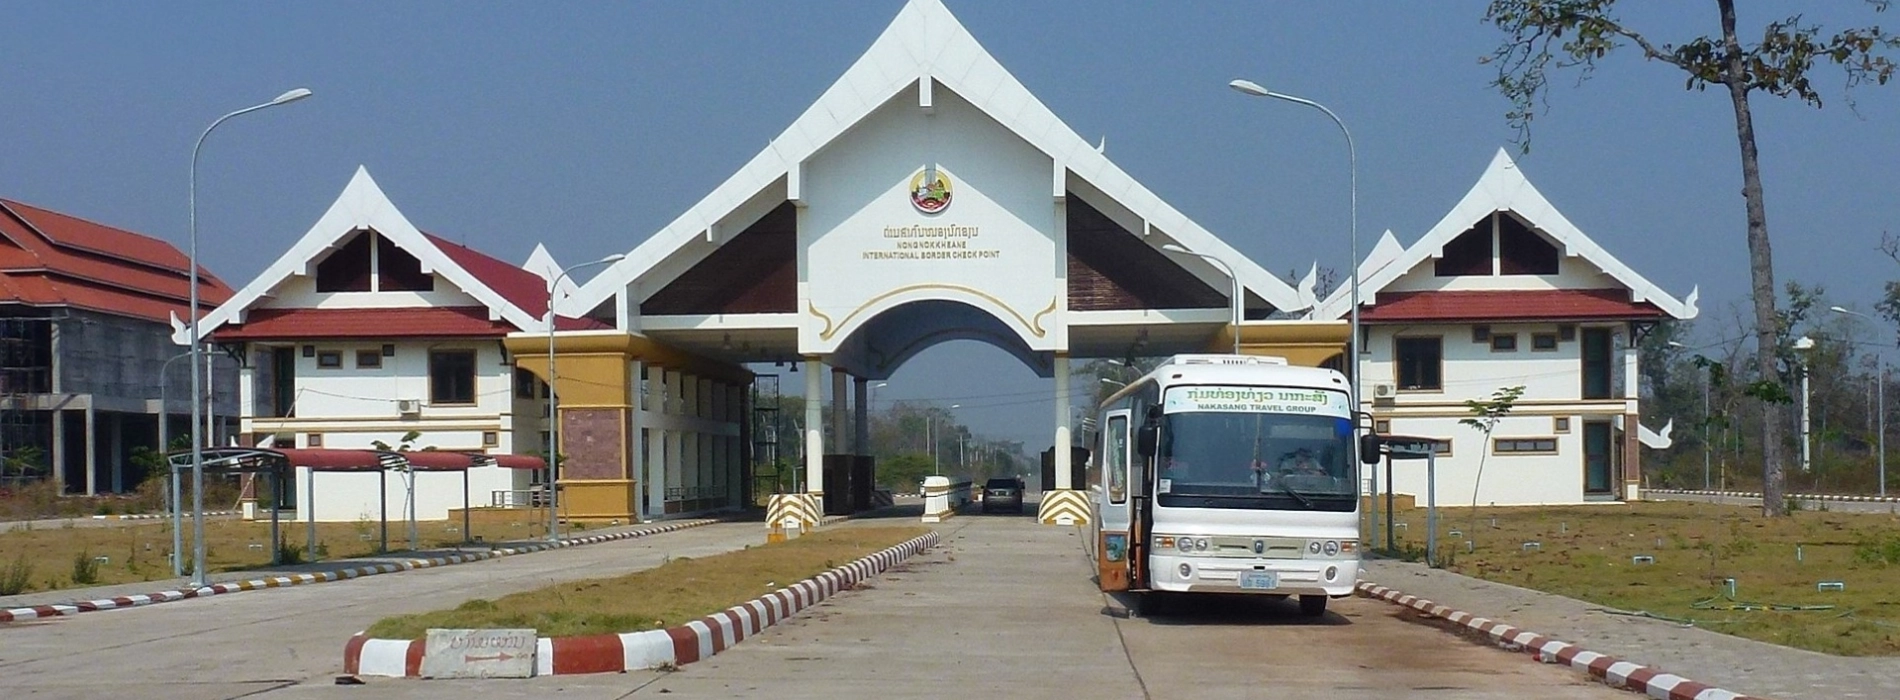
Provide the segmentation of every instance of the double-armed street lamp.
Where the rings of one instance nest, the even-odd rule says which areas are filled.
[[[302,100],[314,94],[308,88],[296,88],[283,93],[270,101],[228,113],[213,121],[200,136],[193,148],[190,166],[188,199],[189,219],[189,291],[188,326],[192,392],[191,457],[193,488],[193,522],[194,544],[192,580],[195,587],[206,583],[203,495],[204,479],[204,438],[201,425],[204,415],[204,391],[199,358],[203,352],[199,329],[199,270],[197,250],[196,197],[196,175],[200,153],[206,139],[214,129],[229,119],[245,114]]]

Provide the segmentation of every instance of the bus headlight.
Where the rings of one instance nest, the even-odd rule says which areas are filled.
[[[1316,555],[1320,553],[1322,548],[1321,542],[1317,540],[1309,541],[1308,548],[1308,553]]]
[[[1190,564],[1186,563],[1179,564],[1179,572],[1182,578],[1192,578],[1192,568]]]
[[[1323,543],[1323,553],[1327,556],[1337,556],[1341,550],[1339,543],[1336,541],[1329,540]]]
[[[1196,551],[1204,552],[1208,549],[1209,543],[1208,538],[1203,537],[1201,538],[1197,538],[1194,543]]]
[[[1328,581],[1333,581],[1337,578],[1338,572],[1338,568],[1335,566],[1328,566],[1325,571],[1325,579]]]
[[[1189,537],[1180,537],[1176,539],[1179,550],[1184,553],[1193,551],[1193,538]]]

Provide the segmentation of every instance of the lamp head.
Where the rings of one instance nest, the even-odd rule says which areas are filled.
[[[1191,251],[1177,244],[1170,243],[1162,246],[1162,250],[1171,252],[1182,253],[1190,253]]]
[[[1854,312],[1839,305],[1829,307],[1830,311],[1837,313],[1853,315],[1858,315]]]
[[[273,99],[269,104],[275,106],[297,101],[312,96],[313,92],[306,88],[295,88],[284,93]]]
[[[1261,97],[1269,97],[1273,95],[1267,89],[1252,81],[1243,79],[1237,79],[1229,82],[1229,87],[1244,94]]]
[[[602,263],[610,263],[617,262],[624,259],[627,256],[623,253],[617,253],[606,256],[598,261]]]
[[[1812,350],[1815,346],[1815,341],[1811,338],[1804,335],[1794,341],[1792,348],[1800,351]]]

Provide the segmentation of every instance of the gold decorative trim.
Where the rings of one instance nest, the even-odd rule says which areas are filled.
[[[808,302],[808,307],[812,313],[825,319],[827,323],[826,329],[819,333],[820,340],[830,340],[834,334],[866,309],[881,301],[900,294],[925,289],[945,289],[963,292],[976,296],[991,302],[1010,314],[1022,326],[1028,328],[1038,338],[1045,337],[1046,332],[1000,299],[983,291],[960,285],[930,283],[903,286],[880,294],[868,300],[853,310],[833,327],[829,317],[825,316]]]
[[[809,312],[824,321],[825,325],[824,329],[820,331],[820,338],[828,340],[834,331],[835,325],[833,321],[829,316],[818,310],[808,298],[807,303]]]
[[[1042,337],[1046,332],[1041,323],[1042,319],[1046,316],[1053,313],[1057,309],[1059,298],[1052,296],[1050,304],[1044,309],[1035,315],[1032,324],[1032,329],[1038,337]]]

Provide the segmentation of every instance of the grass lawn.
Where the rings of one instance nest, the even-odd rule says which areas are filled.
[[[118,523],[102,527],[54,526],[0,533],[0,594],[8,594],[9,577],[27,583],[23,592],[171,579],[170,551],[173,539],[168,521]],[[269,521],[207,520],[206,525],[207,569],[215,573],[268,567],[271,562]],[[377,522],[318,523],[319,555],[325,560],[374,555],[381,541]],[[545,524],[523,522],[504,524],[476,524],[472,533],[490,542],[539,538],[545,533]],[[418,544],[424,548],[448,547],[462,542],[461,521],[418,521]],[[285,522],[281,531],[287,547],[300,553],[306,542],[305,524]],[[390,550],[405,550],[408,544],[406,520],[389,522]],[[189,567],[191,526],[188,517],[184,526],[184,546]],[[97,566],[89,578],[80,571],[76,560],[91,561]],[[23,564],[29,571],[21,578],[17,572]]]
[[[573,581],[491,600],[475,599],[449,610],[385,618],[369,628],[368,635],[378,638],[421,638],[429,628],[503,628],[536,629],[541,636],[567,636],[633,632],[675,626],[722,610],[929,532],[926,527],[837,527],[820,530],[783,543],[759,546],[698,559],[675,558],[658,567],[614,578]]]
[[[1900,656],[1900,517],[1862,513],[1798,512],[1787,518],[1764,519],[1756,508],[1680,502],[1642,503],[1563,507],[1479,509],[1475,519],[1470,508],[1440,508],[1439,554],[1444,568],[1475,577],[1563,595],[1620,609],[1694,622],[1699,627],[1773,643],[1839,655]],[[1399,510],[1401,549],[1420,546],[1425,536],[1425,510]],[[1844,591],[1816,590],[1822,581],[1841,581]],[[1725,578],[1737,581],[1733,599],[1726,595]],[[1632,563],[1636,556],[1654,557],[1654,563]],[[1793,606],[1830,606],[1820,610],[1794,610]],[[1525,542],[1538,542],[1542,548],[1526,548]]]

